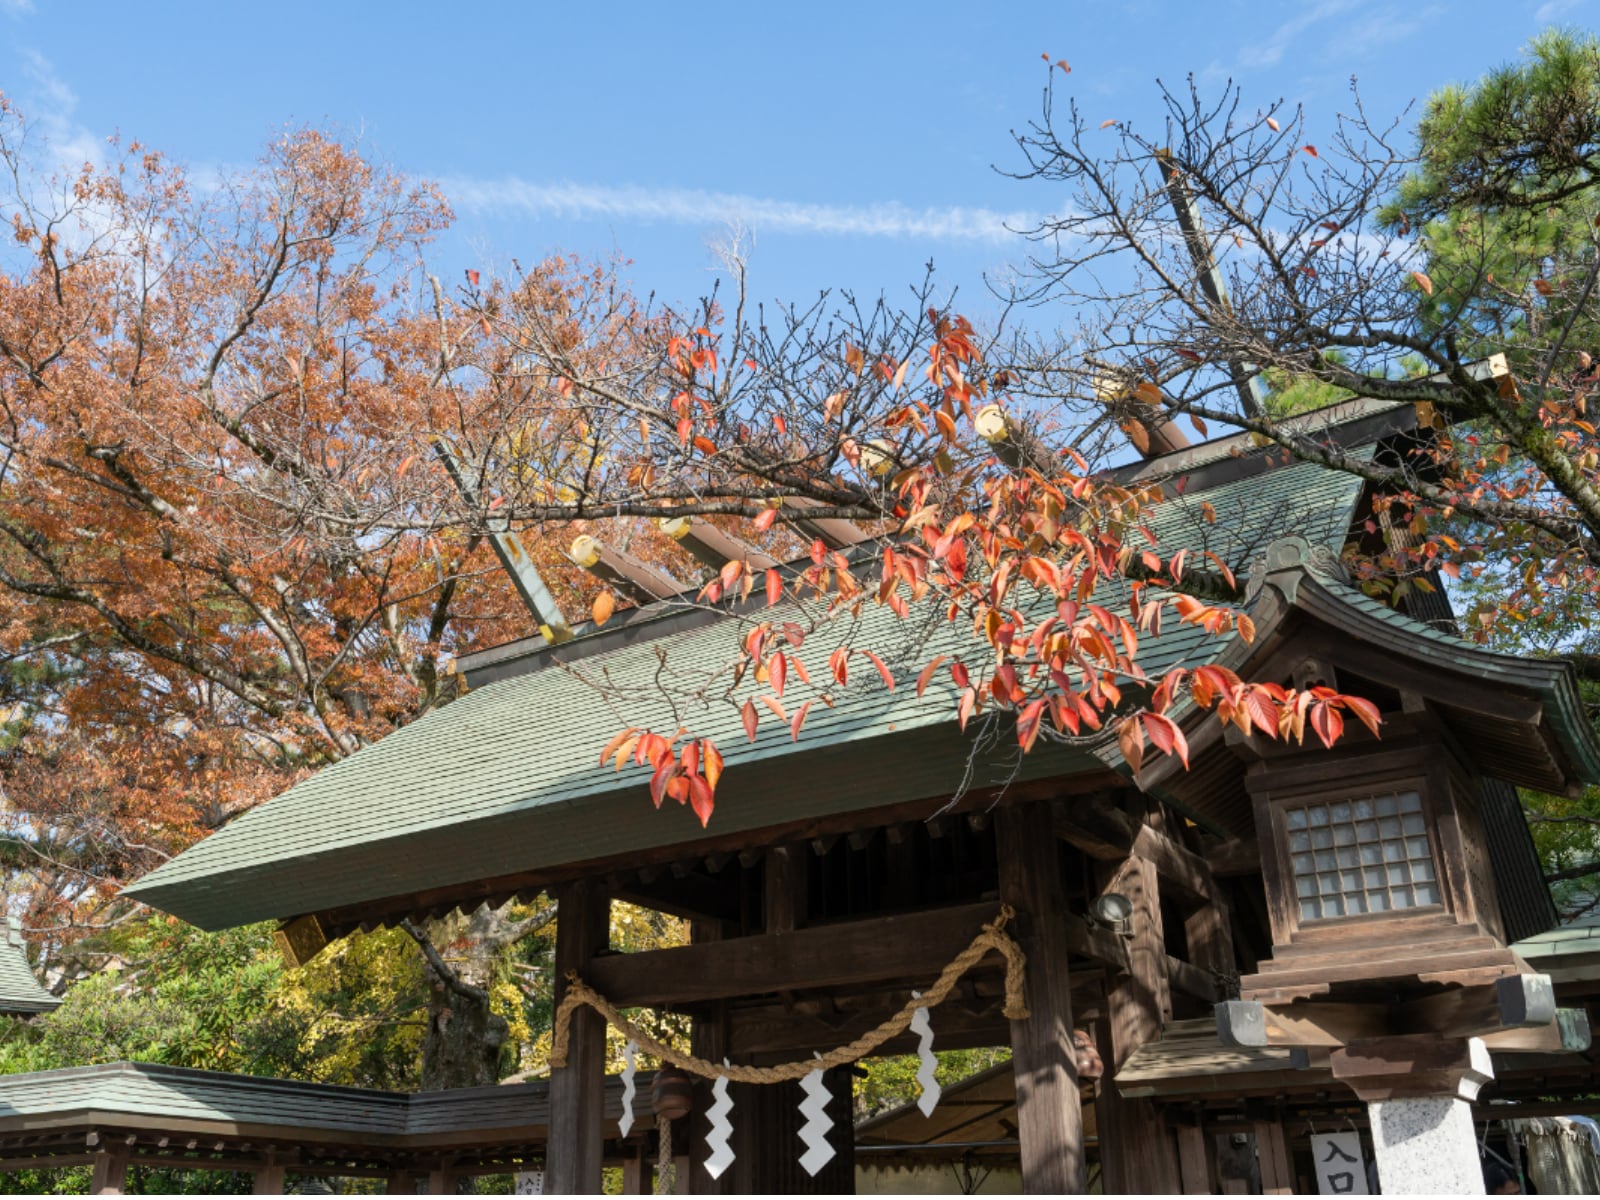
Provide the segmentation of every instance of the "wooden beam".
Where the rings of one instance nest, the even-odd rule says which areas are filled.
[[[1215,845],[1206,851],[1204,857],[1215,878],[1246,876],[1259,874],[1261,869],[1261,855],[1259,842],[1253,839],[1233,838]]]
[[[1312,1001],[1305,1001],[1282,1007],[1268,1007],[1257,1001],[1227,1000],[1215,1005],[1219,1039],[1224,1045],[1247,1047],[1288,1046],[1331,1048],[1343,1046],[1352,1041],[1380,1037],[1389,1030],[1386,1006],[1381,1005]]]
[[[1489,984],[1449,989],[1431,996],[1415,999],[1395,1007],[1393,1023],[1395,1034],[1436,1033],[1445,1037],[1472,1037],[1507,1029],[1536,1028],[1553,1025],[1556,1014],[1554,991],[1548,975],[1520,974],[1502,977]]]
[[[1535,1027],[1513,1028],[1482,1035],[1485,1044],[1492,1053],[1585,1053],[1591,1048],[1592,1039],[1587,1012],[1580,1008],[1562,1008],[1557,1010],[1554,1019],[1545,1025]]]
[[[458,906],[470,910],[485,902],[494,906],[516,897],[531,898],[559,883],[604,875],[616,870],[635,871],[701,857],[720,850],[737,854],[756,846],[786,844],[904,822],[925,822],[928,812],[944,808],[963,813],[1025,798],[1086,794],[1126,783],[1108,768],[1069,777],[986,788],[973,788],[952,802],[949,797],[931,796],[878,807],[800,819],[759,829],[711,835],[689,842],[608,855],[594,859],[450,884],[326,910],[318,914],[331,938],[344,935],[365,922],[380,925],[436,908],[445,913]]]
[[[1216,895],[1215,882],[1209,867],[1204,859],[1179,845],[1166,835],[1149,826],[1141,827],[1135,839],[1133,852],[1153,863],[1164,882],[1198,902],[1210,902]]]
[[[1023,1190],[1030,1194],[1080,1193],[1084,1188],[1084,1148],[1080,1094],[1072,1041],[1071,981],[1067,963],[1067,907],[1050,807],[1036,804],[998,810],[995,823],[1001,897],[1018,911],[1020,941],[1027,960],[1025,1000],[1030,1016],[1010,1022]]]
[[[1105,861],[1120,861],[1131,851],[1136,833],[1135,822],[1103,796],[1083,796],[1056,800],[1051,803],[1051,818],[1055,835],[1093,858]]]
[[[549,1140],[547,1150],[547,1187],[554,1194],[597,1194],[602,1190],[603,1136],[605,1085],[605,1025],[602,1016],[585,1006],[572,1013],[566,1066],[552,1070],[549,1088]],[[564,885],[556,891],[558,910],[554,971],[556,979],[555,1004],[559,1006],[565,992],[567,970],[583,969],[609,942],[609,900],[598,880],[583,880]]]
[[[592,959],[585,969],[585,979],[598,991],[620,1007],[688,1004],[794,990],[853,986],[902,980],[931,981],[997,913],[997,904],[985,902],[909,914],[854,921],[629,954],[611,954]],[[1059,913],[1060,946],[1069,952],[1125,966],[1127,953],[1116,936],[1095,928],[1064,910]]]
[[[1222,999],[1222,991],[1218,979],[1211,971],[1166,954],[1166,972],[1171,988],[1192,997],[1214,1004]]]

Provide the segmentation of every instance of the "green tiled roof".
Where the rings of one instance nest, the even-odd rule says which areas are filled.
[[[121,1062],[112,1064],[0,1076],[0,1134],[80,1124],[195,1130],[215,1125],[218,1133],[270,1136],[276,1129],[306,1140],[397,1147],[417,1146],[474,1133],[536,1137],[548,1123],[548,1085],[544,1081],[414,1094],[281,1080],[158,1065]],[[620,1082],[614,1078],[607,1080],[606,1115],[609,1121],[620,1115]]]
[[[21,1015],[33,1015],[52,1010],[62,1003],[61,999],[53,995],[40,984],[30,965],[17,922],[12,918],[7,921],[6,937],[0,940],[0,1014]]]
[[[946,675],[919,700],[908,685],[889,693],[864,661],[856,660],[850,687],[835,707],[815,706],[797,743],[776,720],[765,720],[755,744],[746,742],[737,705],[755,689],[747,682],[732,703],[722,699],[737,626],[725,620],[556,664],[582,641],[545,653],[539,669],[485,686],[318,774],[227,826],[142,879],[125,893],[208,929],[317,911],[694,840],[703,834],[688,809],[650,810],[644,770],[597,768],[599,750],[625,723],[670,732],[682,724],[716,741],[728,760],[710,832],[733,833],[816,816],[947,794],[958,786],[969,748],[954,722],[954,692]],[[1298,463],[1189,496],[1171,494],[1151,516],[1163,552],[1211,550],[1240,570],[1276,538],[1290,531],[1335,549],[1343,543],[1360,490],[1359,479]],[[844,643],[905,649],[885,656],[903,679],[935,654],[973,652],[970,630],[939,620],[900,622],[885,608],[867,604],[859,621],[840,618],[807,637],[802,657],[819,681],[831,650]],[[1173,626],[1141,648],[1141,666],[1153,672],[1224,645],[1193,627]],[[1027,757],[1024,778],[1099,768],[1087,752],[1051,746]],[[705,687],[708,699],[675,712],[654,687],[660,650],[679,686]],[[792,712],[813,693],[791,673],[783,704]],[[628,694],[621,705],[610,705],[591,681],[604,680]],[[991,781],[997,782],[1012,770],[997,759]]]

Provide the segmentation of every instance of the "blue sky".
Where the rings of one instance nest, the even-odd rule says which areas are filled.
[[[1004,229],[1063,203],[1046,185],[1005,179],[992,168],[1019,165],[1010,134],[1037,114],[1046,71],[1041,52],[1072,64],[1065,86],[1093,117],[1155,121],[1158,78],[1177,85],[1192,71],[1211,90],[1236,77],[1252,109],[1282,97],[1306,105],[1315,131],[1349,105],[1349,77],[1358,75],[1369,112],[1391,114],[1445,82],[1467,81],[1516,54],[1529,37],[1551,21],[1591,28],[1600,20],[1600,0],[1475,0],[1444,4],[1341,0],[1268,6],[1225,0],[1196,3],[979,3],[631,4],[190,3],[0,0],[0,86],[70,159],[119,130],[198,168],[245,163],[284,125],[336,126],[397,169],[443,182],[460,219],[434,256],[445,276],[566,251],[590,258],[626,255],[635,287],[673,301],[691,300],[710,285],[716,260],[707,248],[738,218],[755,231],[751,285],[759,298],[804,301],[824,286],[902,297],[932,259],[942,288],[960,287],[963,309],[983,311],[983,276],[1021,258],[1022,244]]]

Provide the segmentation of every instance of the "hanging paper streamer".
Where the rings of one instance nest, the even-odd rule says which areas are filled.
[[[621,1074],[622,1091],[622,1114],[619,1120],[619,1135],[626,1138],[634,1122],[633,1105],[636,1093],[635,1083],[637,1044],[630,1039],[625,1045],[625,1068]]]
[[[823,1069],[818,1068],[806,1075],[800,1084],[805,1097],[798,1110],[806,1119],[806,1123],[799,1131],[799,1136],[807,1149],[798,1161],[808,1175],[815,1176],[836,1154],[827,1137],[833,1123],[824,1110],[832,1098],[825,1082]]]
[[[932,1051],[933,1034],[931,1029],[929,1008],[919,1007],[915,1012],[909,1026],[910,1031],[919,1036],[918,1053],[920,1063],[916,1078],[922,1089],[917,1104],[924,1117],[931,1117],[941,1097],[942,1089],[935,1076],[937,1062]],[[920,993],[913,992],[913,998],[920,998]]]
[[[713,1086],[714,1103],[707,1113],[711,1128],[706,1143],[708,1154],[703,1167],[713,1178],[719,1178],[732,1163],[735,1157],[728,1140],[732,1132],[732,1125],[727,1119],[733,1108],[733,1103],[729,1095],[729,1082],[726,1076],[718,1075]]]

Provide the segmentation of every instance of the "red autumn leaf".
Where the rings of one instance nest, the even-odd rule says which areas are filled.
[[[617,734],[608,742],[600,753],[599,764],[603,766],[607,760],[627,739],[638,731],[635,727],[630,727]]]
[[[768,508],[754,518],[754,525],[757,530],[764,532],[770,529],[776,521],[778,514],[776,509]]]
[[[1374,736],[1380,736],[1381,713],[1377,706],[1365,698],[1349,695],[1344,695],[1342,701]]]
[[[666,789],[676,767],[675,760],[669,755],[662,758],[653,775],[650,785],[650,793],[655,807],[659,809],[666,794]]]
[[[1278,735],[1278,711],[1260,689],[1252,688],[1247,691],[1244,701],[1244,710],[1254,727],[1267,735],[1271,739],[1276,740]]]
[[[714,744],[708,738],[701,741],[703,762],[703,772],[710,787],[714,790],[718,783],[723,772],[724,764],[723,756]]]
[[[861,652],[869,658],[877,669],[887,689],[892,692],[895,688],[895,683],[892,674],[879,656],[871,651],[863,650]]]
[[[1314,145],[1308,144],[1303,147],[1303,148],[1306,153],[1315,158],[1319,156],[1318,152]]]
[[[1175,723],[1165,716],[1157,713],[1147,713],[1142,716],[1143,727],[1151,742],[1164,754],[1176,753],[1186,769],[1188,766],[1188,747],[1182,731]]]
[[[1331,748],[1335,741],[1342,735],[1344,725],[1342,716],[1330,701],[1324,700],[1316,703],[1311,707],[1310,722],[1314,731],[1325,747]]]
[[[1266,123],[1274,132],[1278,132],[1281,128],[1278,122],[1273,117],[1269,116],[1266,119]]]
[[[783,694],[787,674],[785,658],[782,652],[776,652],[767,664],[768,681],[777,696],[781,698]]]
[[[479,271],[475,269],[467,269],[465,273],[470,286],[475,288],[479,285],[480,275]]]
[[[807,701],[799,708],[790,724],[792,741],[796,741],[802,729],[809,711],[812,705],[812,701]]]
[[[921,698],[927,687],[935,670],[945,659],[945,655],[939,655],[924,667],[917,677],[916,692],[917,697]]]
[[[1118,740],[1121,754],[1136,776],[1142,763],[1144,747],[1144,734],[1136,718],[1129,717],[1122,721],[1118,729]]]
[[[752,742],[756,739],[759,720],[759,714],[750,700],[746,700],[741,710],[741,717],[748,739]]]
[[[769,604],[775,604],[781,599],[783,592],[783,580],[778,568],[769,568],[765,574],[766,595]]]
[[[703,828],[707,827],[714,808],[714,789],[698,775],[688,780],[690,806],[701,822]]]
[[[1433,284],[1430,277],[1421,271],[1411,271],[1411,276],[1425,295],[1431,296],[1433,293]]]
[[[848,686],[848,662],[850,651],[841,647],[830,654],[829,661],[830,669],[836,680],[842,686]]]
[[[762,694],[755,698],[762,702],[780,721],[788,722],[789,718],[788,713],[775,697]]]

